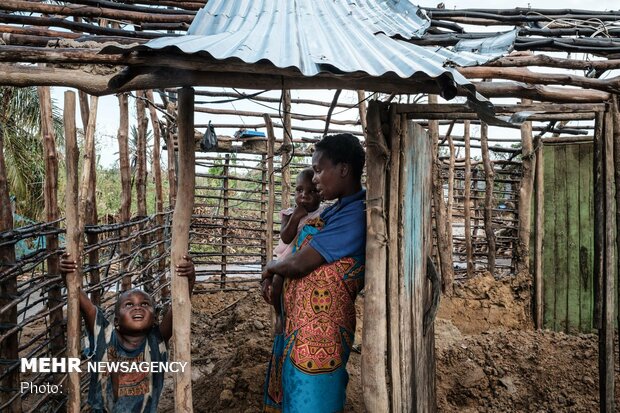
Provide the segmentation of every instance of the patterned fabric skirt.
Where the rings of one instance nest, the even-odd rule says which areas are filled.
[[[306,413],[335,412],[343,411],[346,398],[346,388],[348,381],[346,366],[353,343],[356,318],[354,302],[363,285],[364,267],[359,258],[347,257],[318,268],[303,278],[285,281],[282,298],[285,322],[284,334],[276,335],[267,374],[264,399],[264,412],[278,411]],[[302,245],[310,241],[308,236]]]

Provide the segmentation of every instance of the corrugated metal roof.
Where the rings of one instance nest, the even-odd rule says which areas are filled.
[[[186,36],[157,39],[129,50],[150,50],[175,49],[187,54],[205,53],[219,60],[236,58],[246,63],[268,61],[280,68],[296,68],[305,76],[313,76],[319,73],[365,73],[375,77],[394,74],[402,78],[421,77],[436,78],[445,74],[459,85],[469,85],[468,81],[453,69],[444,67],[445,58],[429,49],[390,37],[410,38],[422,35],[430,24],[428,17],[409,0],[385,0],[381,1],[363,0],[286,0],[211,0],[197,15]],[[128,51],[115,47],[107,47],[104,52]]]
[[[430,18],[409,0],[350,0],[302,1],[298,0],[280,1],[259,0],[233,1],[211,1],[199,11],[188,31],[188,35],[201,35],[206,36],[218,34],[224,31],[235,32],[246,29],[245,23],[264,22],[266,17],[286,30],[313,26],[315,31],[321,29],[326,21],[335,20],[346,27],[351,24],[360,25],[372,33],[384,33],[390,36],[398,35],[408,39],[422,36],[430,26]],[[297,18],[300,27],[287,27],[285,23]]]

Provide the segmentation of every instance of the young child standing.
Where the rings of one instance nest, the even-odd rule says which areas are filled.
[[[172,311],[170,310],[164,315],[161,324],[157,324],[153,301],[147,293],[138,289],[131,289],[120,293],[114,308],[114,320],[106,320],[102,310],[93,304],[85,293],[81,291],[79,300],[81,313],[89,335],[91,361],[98,362],[167,362],[167,344],[172,334]],[[91,372],[88,402],[93,413],[119,413],[123,412],[140,413],[145,412],[152,413],[156,412],[163,385],[164,372]],[[184,256],[176,269],[176,275],[188,278],[190,295],[195,281],[195,271],[194,264],[188,256]],[[66,252],[61,258],[60,269],[63,276],[76,270],[77,265]]]
[[[281,221],[280,241],[274,251],[277,260],[281,260],[292,254],[298,234],[307,222],[312,219],[319,217],[324,208],[321,204],[321,198],[313,181],[314,171],[310,168],[306,168],[297,175],[295,193],[295,207],[280,211]],[[276,314],[276,333],[282,333],[282,322],[280,294],[282,289],[283,279],[276,275],[273,280],[269,293],[271,303],[274,307]]]

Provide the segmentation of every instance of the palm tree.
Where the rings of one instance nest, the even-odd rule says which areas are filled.
[[[41,220],[44,208],[43,189],[45,174],[44,157],[40,133],[41,117],[38,93],[36,87],[18,88],[0,87],[0,126],[3,130],[4,148],[4,154],[10,193],[16,197],[16,209],[18,213],[34,220]],[[53,120],[57,142],[63,142],[62,118],[58,108],[52,104]]]

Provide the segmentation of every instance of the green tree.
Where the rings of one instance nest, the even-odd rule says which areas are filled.
[[[43,190],[45,175],[44,156],[40,132],[41,118],[39,99],[36,87],[19,88],[5,87],[0,87],[0,126],[3,130],[4,146],[4,152],[10,193],[16,197],[16,209],[18,213],[34,220],[41,220],[44,208]],[[61,112],[52,102],[53,121],[57,142],[64,143]]]

